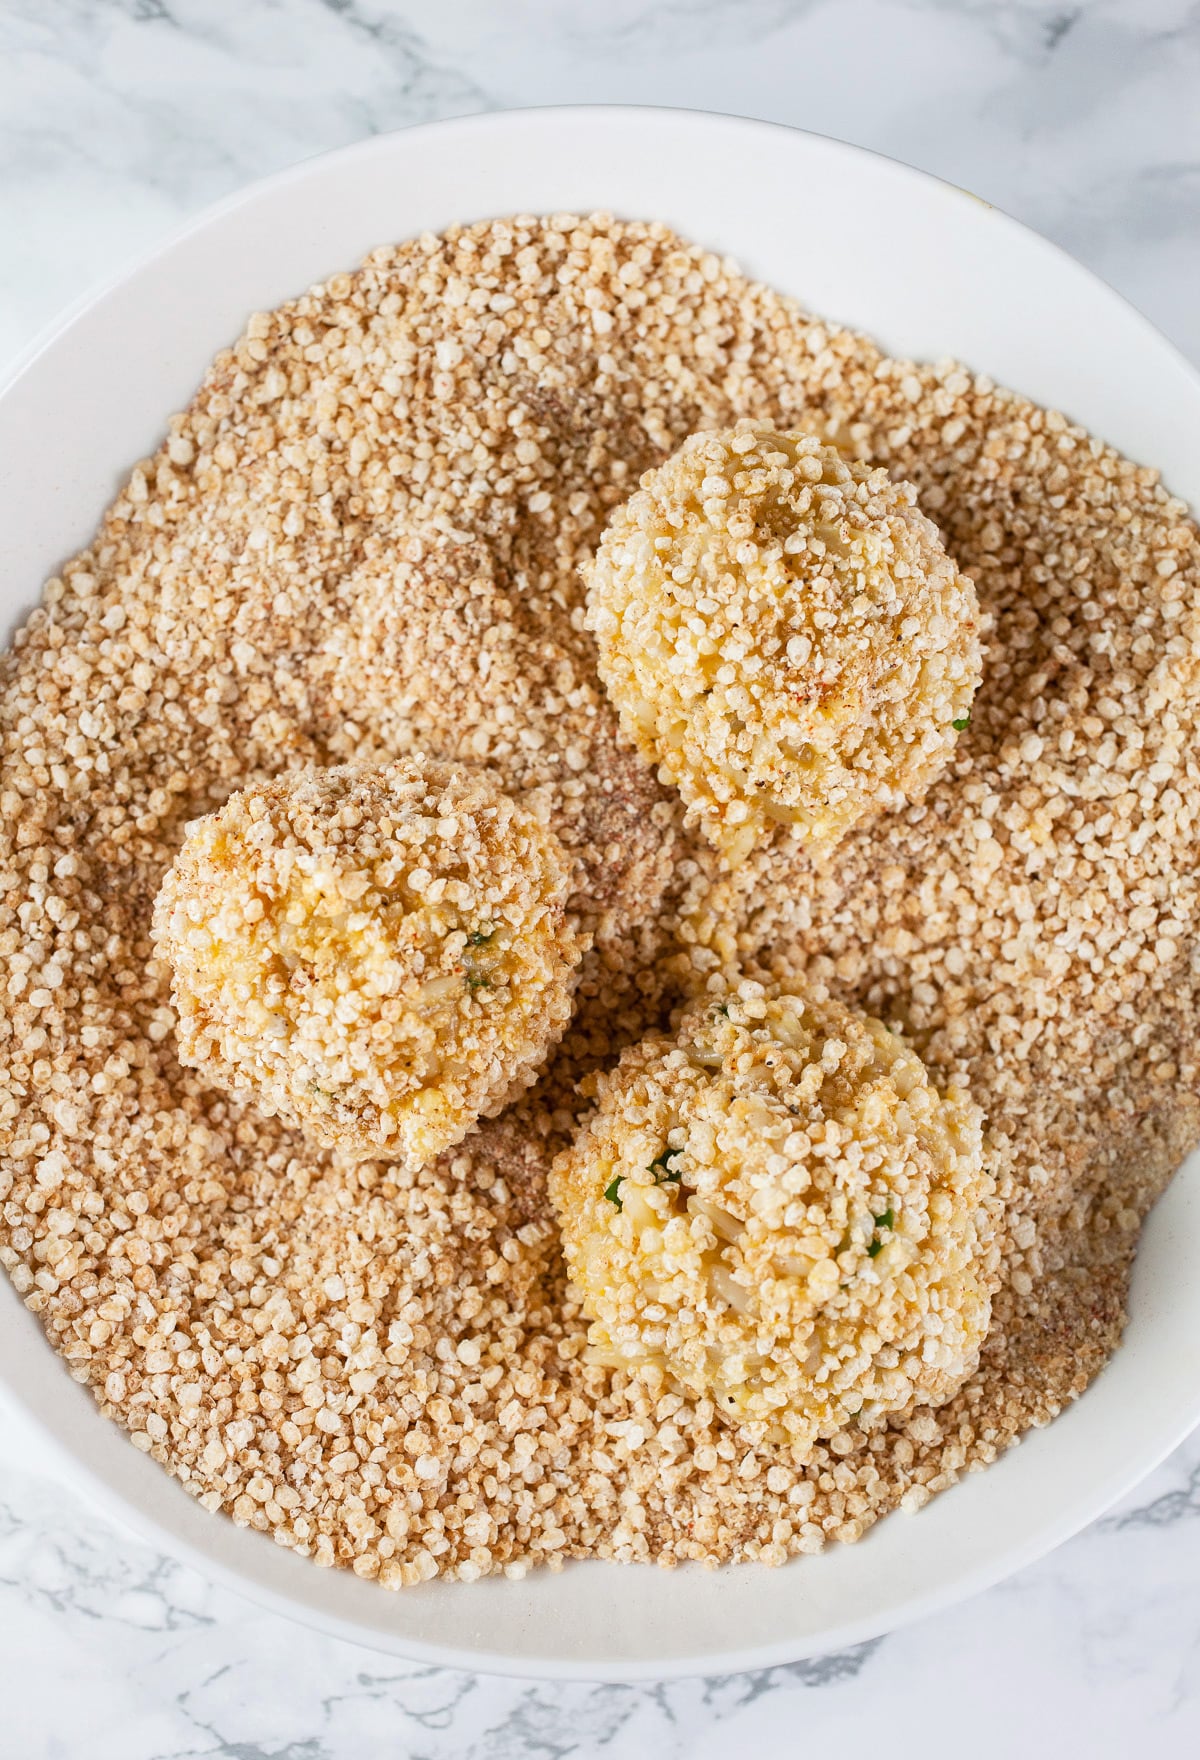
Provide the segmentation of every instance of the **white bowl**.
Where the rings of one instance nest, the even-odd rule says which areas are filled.
[[[463,220],[514,212],[606,209],[665,220],[820,312],[866,330],[892,351],[931,359],[952,354],[1041,402],[1058,407],[1135,458],[1157,464],[1174,490],[1200,505],[1200,380],[1135,310],[1051,245],[967,193],[850,146],[769,125],[682,112],[577,108],[491,115],[406,131],[304,165],[221,205],[55,331],[0,394],[0,619],[12,623],[35,599],[40,582],[90,533],[128,467],[156,446],[168,415],[186,402],[213,353],[238,333],[249,311],[272,306],[382,243]],[[994,1466],[941,1496],[918,1516],[892,1515],[860,1542],[773,1571],[746,1565],[714,1573],[589,1563],[515,1582],[438,1583],[392,1595],[345,1572],[322,1571],[256,1533],[205,1513],[72,1383],[6,1279],[0,1278],[0,1378],[60,1448],[79,1482],[160,1547],[269,1606],[346,1638],[426,1661],[519,1674],[628,1680],[766,1666],[857,1642],[982,1588],[1076,1532],[1153,1467],[1200,1418],[1200,1282],[1194,1271],[1200,1226],[1200,1155],[1179,1174],[1149,1222],[1138,1259],[1126,1343],[1081,1401]]]

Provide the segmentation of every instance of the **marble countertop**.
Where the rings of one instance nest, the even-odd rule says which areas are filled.
[[[628,101],[684,105],[770,117],[861,142],[964,184],[1056,239],[1135,301],[1195,361],[1200,361],[1200,6],[1186,0],[590,0],[0,0],[0,369],[54,313],[213,198],[303,156],[414,121],[488,108],[551,102]],[[960,1756],[969,1733],[973,1760],[1061,1751],[1114,1760],[1144,1746],[1165,1760],[1200,1749],[1200,1433],[1115,1512],[1047,1559],[959,1609],[846,1653],[767,1672],[647,1687],[523,1684],[404,1664],[308,1632],[202,1580],[93,1513],[17,1414],[0,1408],[0,1627],[6,1752],[56,1760],[355,1760],[380,1754],[424,1760],[635,1760],[755,1752],[768,1760],[827,1737],[851,1760],[886,1741],[900,1758]]]

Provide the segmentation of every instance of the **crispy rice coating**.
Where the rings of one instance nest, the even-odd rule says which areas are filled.
[[[917,798],[944,766],[968,717],[980,673],[979,613],[974,588],[947,555],[936,528],[919,510],[913,487],[849,459],[811,434],[747,422],[729,430],[695,434],[612,515],[587,576],[589,625],[598,637],[600,672],[627,732],[679,793],[712,842],[738,858],[780,823],[792,825],[810,847],[830,846],[864,816]]]
[[[998,1263],[992,1175],[983,1166],[979,1112],[960,1088],[939,1095],[918,1057],[885,1027],[822,993],[774,994],[746,981],[723,1000],[707,1000],[685,1014],[676,1035],[653,1035],[624,1053],[615,1070],[594,1083],[598,1107],[551,1171],[550,1190],[562,1227],[568,1270],[588,1316],[595,1359],[624,1368],[654,1366],[676,1387],[806,1454],[816,1439],[909,1405],[942,1405],[975,1368],[990,1316],[990,1294]]]
[[[777,1562],[858,1537],[889,1510],[916,1508],[1064,1408],[1118,1347],[1140,1221],[1200,1132],[1200,769],[1200,545],[1187,509],[1148,467],[963,365],[895,360],[655,222],[561,215],[495,220],[389,247],[250,324],[216,362],[154,456],[134,467],[87,548],[64,563],[0,664],[0,1261],[76,1380],[197,1501],[305,1556],[392,1587],[589,1558]],[[816,984],[904,1032],[940,1089],[965,1084],[987,1116],[985,1153],[1004,1207],[1000,1276],[978,1369],[942,1407],[913,1406],[815,1443],[805,1463],[650,1374],[589,1365],[585,1321],[569,1300],[544,1175],[588,1110],[575,1087],[713,981],[709,955],[724,938],[745,968],[788,989]],[[539,1085],[421,1172],[338,1155],[179,1063],[168,979],[150,944],[154,900],[191,821],[279,772],[339,762],[374,764],[410,751],[494,766],[508,792],[538,792],[605,935],[581,963],[576,1014]],[[809,426],[914,486],[990,620],[970,727],[921,801],[861,821],[821,863],[773,843],[749,856],[732,891],[708,884],[719,860],[618,737],[586,629],[580,572],[613,509],[691,434],[749,417],[786,432]],[[686,897],[687,924],[717,917],[713,940],[686,941],[676,917]]]
[[[431,761],[402,760],[376,769],[345,766],[287,775],[234,795],[219,812],[195,822],[160,891],[153,920],[157,953],[170,966],[180,1059],[225,1089],[249,1091],[260,1110],[301,1126],[319,1142],[355,1157],[387,1156],[418,1169],[460,1140],[480,1116],[494,1116],[532,1081],[570,1015],[573,972],[583,944],[564,918],[570,868],[555,835],[497,789],[485,773]]]

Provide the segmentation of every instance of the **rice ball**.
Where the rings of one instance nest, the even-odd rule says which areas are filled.
[[[879,1022],[849,1010],[823,992],[771,995],[745,980],[735,995],[694,1005],[675,1036],[655,1033],[625,1053],[614,1071],[594,1079],[595,1111],[551,1170],[550,1192],[560,1220],[569,1275],[589,1320],[593,1359],[612,1367],[658,1370],[673,1386],[802,1453],[861,1413],[863,1420],[904,1407],[945,1402],[973,1370],[988,1327],[997,1262],[993,1181],[983,1163],[980,1114],[963,1090],[937,1091],[917,1054]]]
[[[415,758],[367,768],[348,766],[284,775],[234,795],[218,812],[194,822],[157,898],[153,929],[158,956],[170,967],[180,1059],[226,1090],[253,1095],[262,1111],[298,1124],[318,1142],[355,1158],[384,1157],[418,1168],[461,1139],[480,1116],[493,1116],[530,1083],[570,1016],[574,971],[584,945],[565,917],[570,865],[551,830],[497,788],[485,771]]]
[[[861,818],[919,796],[945,764],[966,721],[981,671],[980,620],[974,587],[947,555],[935,526],[918,509],[915,490],[805,434],[746,422],[730,430],[694,434],[613,514],[586,574],[589,625],[597,637],[600,673],[627,733],[678,791],[711,842],[737,861],[777,824],[789,824],[810,847],[831,846]]]

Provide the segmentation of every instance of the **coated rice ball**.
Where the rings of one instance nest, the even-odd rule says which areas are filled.
[[[480,1116],[493,1116],[532,1081],[571,1013],[574,970],[585,945],[565,916],[570,866],[553,833],[499,789],[485,771],[417,758],[369,768],[343,767],[289,774],[234,795],[221,810],[194,823],[158,894],[153,927],[157,955],[170,966],[180,1059],[226,1090],[253,1095],[262,1111],[301,1126],[315,1141],[356,1158],[386,1157],[417,1169],[462,1138]]]
[[[626,731],[675,786],[710,840],[736,861],[781,822],[814,847],[832,845],[862,817],[919,796],[946,762],[967,719],[981,670],[980,619],[974,587],[946,553],[936,528],[917,508],[915,490],[805,434],[747,422],[729,430],[693,434],[612,516],[586,575],[589,626],[598,638],[600,673]]]
[[[735,995],[693,1006],[675,1037],[654,1034],[626,1052],[615,1069],[592,1080],[597,1108],[551,1170],[550,1190],[561,1226],[569,1275],[589,1320],[593,1360],[629,1370],[652,1368],[692,1398],[709,1398],[728,1420],[761,1426],[760,1435],[803,1451],[847,1425],[910,1405],[944,1403],[973,1370],[989,1326],[991,1293],[998,1267],[994,1183],[983,1162],[980,1113],[962,1089],[938,1092],[917,1055],[879,1022],[850,1010],[823,993],[772,995],[744,980]]]

